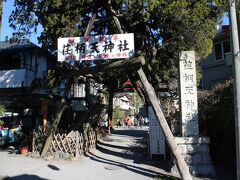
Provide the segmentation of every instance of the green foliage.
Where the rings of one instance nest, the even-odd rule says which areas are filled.
[[[41,88],[44,87],[48,88],[50,90],[49,93],[49,94],[53,93],[50,91],[57,87],[61,85],[62,80],[61,77],[55,70],[51,69],[50,68],[42,80],[41,78],[36,78],[36,79],[32,81],[31,86],[31,88],[33,91]]]
[[[234,113],[233,90],[232,81],[228,81],[224,84],[220,84],[216,85],[213,89],[209,91],[205,90],[206,91],[200,91],[198,97],[199,121],[200,128],[200,132],[207,136],[209,136],[211,141],[210,146],[211,151],[213,159],[223,163],[230,164],[228,165],[234,164],[235,158],[235,136]],[[228,155],[228,158],[225,156]]]
[[[57,76],[56,71],[52,70],[48,70],[47,75],[45,77],[45,85],[46,83],[47,87],[52,88],[58,85],[59,84],[58,77],[60,76]]]
[[[2,120],[0,120],[0,126],[3,126],[4,125],[4,121]]]
[[[3,7],[3,2],[6,2],[8,0],[1,0],[0,3],[0,20],[2,17],[3,8],[2,10]]]
[[[0,116],[2,116],[5,111],[6,110],[4,105],[0,105]]]
[[[218,20],[218,16],[222,15],[223,11],[226,6],[223,0],[213,0],[219,8],[212,5],[205,0],[172,0],[168,1],[162,0],[118,0],[114,1],[102,0],[101,1],[95,0],[76,1],[72,0],[67,1],[51,0],[41,0],[37,1],[21,0],[15,0],[15,8],[9,20],[12,26],[17,32],[13,36],[27,36],[36,29],[39,24],[44,28],[39,39],[43,46],[53,51],[57,49],[57,38],[61,37],[78,36],[82,36],[85,32],[87,25],[92,13],[97,12],[97,18],[105,21],[95,21],[91,35],[100,34],[111,34],[116,33],[116,29],[109,19],[115,12],[119,19],[123,29],[125,32],[134,33],[135,39],[135,49],[138,54],[146,55],[148,67],[153,69],[145,68],[146,73],[153,86],[161,82],[167,82],[169,78],[176,77],[178,70],[178,55],[181,50],[196,50],[198,56],[202,57],[206,56],[210,53],[212,45],[211,39],[215,36],[215,26]],[[114,71],[111,76],[120,79],[127,77],[121,73]],[[109,76],[109,72],[100,76],[104,79],[105,75]],[[100,79],[98,74],[94,75]]]
[[[0,116],[2,116],[5,111],[6,110],[4,105],[0,105]],[[3,126],[4,125],[4,121],[0,119],[0,126]]]
[[[140,106],[142,102],[141,103],[141,98],[136,91],[135,93],[134,91],[135,95],[134,93],[135,99],[135,103],[136,113],[138,113]]]
[[[113,112],[113,120],[112,120],[114,125],[115,123],[116,125],[117,119],[120,119],[123,123],[123,121],[125,117],[125,110],[124,112],[121,108],[120,110],[120,107],[116,107]]]

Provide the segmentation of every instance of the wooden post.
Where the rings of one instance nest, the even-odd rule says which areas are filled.
[[[32,153],[35,153],[36,149],[35,151],[35,143],[36,137],[36,133],[35,129],[33,129],[32,142]]]
[[[121,68],[122,69],[127,68],[133,66],[140,67],[140,66],[145,64],[145,60],[143,56],[137,56],[139,57],[135,57],[127,59],[111,62],[109,62],[103,63],[97,66],[89,67],[83,67],[80,69],[74,68],[70,65],[65,64],[66,68],[68,68],[68,69],[64,71],[63,77],[66,78],[70,78],[79,76],[83,76],[89,74],[95,74],[101,72],[108,72],[108,71]]]
[[[76,153],[75,157],[78,158],[79,156],[79,132],[77,131],[75,131],[75,135],[76,139],[75,137],[76,141],[76,152],[74,153]]]
[[[192,177],[189,171],[189,169],[183,157],[180,153],[178,149],[178,147],[175,141],[171,131],[168,125],[157,99],[158,99],[156,95],[154,90],[151,85],[148,81],[144,73],[141,67],[138,71],[137,71],[146,94],[148,98],[158,120],[163,131],[167,142],[173,154],[174,158],[174,160],[178,168],[179,172],[181,176],[184,180],[192,180]]]

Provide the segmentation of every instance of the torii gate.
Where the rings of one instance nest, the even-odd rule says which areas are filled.
[[[134,77],[129,77],[135,87],[140,84],[144,90],[144,94],[148,99],[163,131],[166,140],[169,146],[173,156],[173,159],[176,164],[181,176],[185,180],[192,180],[192,177],[190,173],[187,165],[183,157],[180,153],[178,147],[176,143],[173,135],[168,125],[161,108],[154,90],[151,84],[149,83],[143,70],[140,65],[144,65],[145,61],[144,57],[138,57],[130,58],[130,61],[126,61],[122,60],[114,62],[107,63],[100,65],[97,69],[96,67],[90,68],[83,68],[80,70],[75,70],[73,69],[66,75],[71,77],[76,76],[89,74],[112,69],[118,68],[122,68],[131,66],[135,66],[135,70],[137,67],[136,74],[138,75],[137,80],[133,80]],[[48,151],[53,135],[56,131],[59,122],[62,114],[67,105],[63,102],[59,109],[60,114],[56,114],[52,127],[51,131],[45,143],[41,156],[44,157]],[[119,34],[123,34],[124,33],[122,29],[118,19],[115,14],[115,13],[111,8],[113,23]],[[93,23],[96,17],[96,14],[93,14],[89,22],[84,36],[88,36],[92,28]]]

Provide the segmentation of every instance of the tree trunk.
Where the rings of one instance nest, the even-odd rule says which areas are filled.
[[[96,13],[93,13],[89,22],[88,23],[86,30],[84,34],[84,36],[89,36],[90,33],[92,29],[92,27],[96,17]]]
[[[138,74],[140,78],[140,80],[144,88],[146,94],[154,111],[157,118],[163,131],[167,142],[173,154],[174,158],[174,160],[177,166],[181,176],[184,180],[192,180],[192,177],[189,171],[189,169],[187,165],[179,151],[178,148],[171,131],[164,116],[160,106],[157,100],[157,97],[153,88],[149,82],[148,81],[142,69],[142,68],[138,70]]]
[[[94,121],[94,117],[95,118],[97,118],[97,114],[100,113],[101,109],[102,111],[103,105],[99,104],[100,103],[95,103],[94,105],[89,108],[78,122],[74,128],[74,130],[77,130],[82,129],[83,125],[86,121],[84,120],[88,119],[87,123],[88,122],[91,126],[92,125],[96,122],[96,119]]]
[[[130,80],[133,85],[133,86],[135,89],[135,90],[138,94],[143,102],[144,103],[146,104],[147,103],[146,96],[144,93],[144,91],[141,83],[137,80],[139,80],[138,76],[137,79],[135,73],[136,73],[136,69],[132,68],[131,73],[130,73],[128,72],[127,74]],[[132,73],[133,71],[134,73],[133,75]]]
[[[111,129],[113,125],[112,124],[113,110],[113,97],[114,95],[112,91],[110,89],[109,92],[109,96],[108,111],[108,134],[111,134]]]
[[[92,104],[89,108],[84,114],[80,120],[79,120],[74,129],[75,130],[79,130],[83,125],[85,119],[89,119],[92,114],[97,114],[95,113],[99,111],[99,108],[103,107],[105,103],[104,104],[105,99],[105,95],[107,90],[107,88],[104,88],[101,92],[101,93],[94,97],[94,100],[92,101],[96,102]]]
[[[54,121],[53,121],[51,129],[44,145],[41,155],[42,157],[46,156],[46,154],[50,146],[53,139],[53,135],[54,135],[56,131],[62,115],[64,111],[68,106],[65,102],[61,102],[61,103],[57,109],[55,115]]]
[[[73,77],[83,76],[89,74],[95,74],[99,72],[107,72],[114,69],[124,68],[132,66],[138,66],[146,64],[143,56],[139,56],[139,57],[130,58],[130,59],[121,60],[113,62],[104,63],[97,66],[91,67],[84,67],[80,69],[75,69],[71,66],[67,64],[65,64],[67,68],[67,70],[63,73],[64,77],[68,78]]]

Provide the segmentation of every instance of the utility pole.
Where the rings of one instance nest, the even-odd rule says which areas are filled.
[[[233,53],[234,59],[233,59],[234,79],[234,94],[235,114],[235,124],[236,144],[236,158],[237,168],[236,166],[237,172],[237,180],[240,180],[240,170],[239,172],[240,166],[240,141],[239,143],[240,137],[239,139],[240,133],[240,118],[239,120],[240,113],[240,75],[239,77],[240,71],[240,63],[239,44],[238,31],[236,14],[235,1],[236,0],[230,0],[230,20],[231,30],[231,34],[233,49]]]
[[[2,24],[2,12],[3,14],[2,10],[3,8],[2,9],[3,5],[3,0],[0,0],[0,40],[1,42],[1,38]]]

